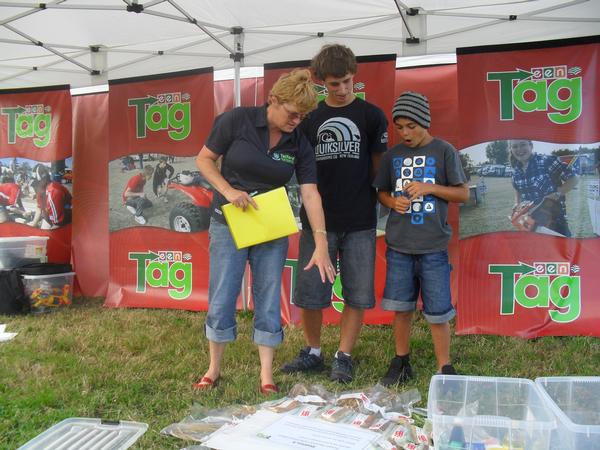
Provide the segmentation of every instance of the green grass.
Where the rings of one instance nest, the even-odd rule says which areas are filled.
[[[194,400],[210,408],[237,403],[257,404],[264,399],[258,394],[258,355],[250,337],[252,319],[249,313],[239,314],[239,339],[229,347],[225,357],[222,383],[214,391],[200,395],[191,393],[190,384],[207,366],[207,342],[203,335],[204,314],[173,310],[104,309],[101,299],[76,299],[73,307],[49,315],[14,317],[0,316],[0,323],[7,323],[9,332],[19,332],[15,340],[0,344],[0,449],[15,449],[62,419],[73,417],[94,417],[145,422],[149,424],[149,429],[132,448],[139,449],[178,449],[186,446],[183,441],[159,435],[161,428],[186,417]],[[514,338],[490,336],[463,336],[454,338],[452,350],[457,369],[464,374],[534,378],[539,376],[578,375],[596,375],[600,362],[600,340],[588,337],[541,338],[533,341],[525,341]],[[358,362],[355,381],[342,389],[357,389],[373,385],[385,371],[394,350],[389,326],[365,326],[354,354]],[[426,323],[419,318],[413,326],[412,361],[417,377],[406,387],[417,387],[423,398],[420,406],[425,406],[429,382],[435,368],[432,344]],[[275,367],[294,356],[302,344],[302,333],[298,327],[287,327],[285,342],[276,355]],[[306,376],[277,374],[276,379],[284,393],[297,382],[320,383],[333,391],[341,387],[328,381],[325,374]],[[324,327],[323,348],[329,358],[337,348],[338,327]]]

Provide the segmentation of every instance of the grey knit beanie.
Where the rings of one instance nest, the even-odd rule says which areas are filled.
[[[404,117],[412,120],[424,128],[429,129],[431,121],[429,103],[427,97],[419,93],[408,91],[404,91],[395,102],[392,111],[392,117],[394,121],[398,117]]]

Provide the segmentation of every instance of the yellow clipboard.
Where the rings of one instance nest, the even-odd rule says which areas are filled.
[[[262,243],[293,234],[299,231],[286,191],[285,187],[281,187],[253,197],[259,208],[257,211],[253,206],[248,206],[245,211],[229,203],[222,206],[222,210],[236,246],[239,249]]]

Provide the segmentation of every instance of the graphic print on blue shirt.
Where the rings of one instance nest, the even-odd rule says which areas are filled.
[[[315,148],[315,155],[317,162],[325,160],[351,158],[356,159],[360,159],[360,151],[361,137],[360,130],[354,122],[344,117],[334,117],[327,120],[318,128],[317,135],[317,144]]]
[[[435,184],[435,177],[436,171],[435,162],[435,157],[431,156],[426,158],[423,156],[416,156],[414,157],[396,157],[392,159],[392,163],[396,180],[395,185],[394,196],[404,195],[403,192],[405,186],[413,181]],[[412,200],[410,205],[406,212],[411,215],[411,223],[417,225],[424,224],[424,215],[434,213],[436,209],[436,201],[434,196],[430,195],[417,197]]]

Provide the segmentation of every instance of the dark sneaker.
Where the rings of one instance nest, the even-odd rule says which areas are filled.
[[[300,350],[299,354],[296,358],[282,366],[280,370],[284,373],[313,372],[322,371],[324,368],[324,359],[322,354],[319,356],[310,353],[310,346]]]
[[[385,375],[380,381],[381,384],[387,387],[407,382],[411,378],[413,377],[412,370],[408,357],[395,356],[391,361],[390,365]]]
[[[452,364],[447,364],[443,366],[442,367],[438,373],[438,374],[447,375],[457,375],[457,373],[455,369]]]
[[[333,381],[337,381],[341,383],[350,383],[353,379],[353,364],[351,356],[348,356],[342,352],[338,352],[337,356],[333,358],[332,366],[331,370],[330,379]]]

